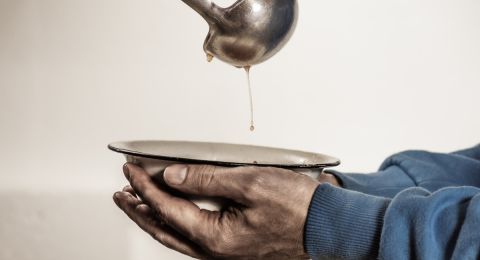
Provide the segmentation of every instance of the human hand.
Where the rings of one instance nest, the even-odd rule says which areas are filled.
[[[165,169],[164,178],[167,186],[186,194],[226,198],[234,202],[220,212],[201,210],[189,200],[173,196],[163,188],[154,183],[143,169],[135,165],[127,164],[124,168],[125,175],[132,186],[114,194],[114,199],[118,206],[135,222],[155,239],[167,247],[196,258],[261,259],[309,259],[303,247],[303,232],[310,201],[316,188],[321,183],[306,176],[289,170],[274,168],[246,167],[226,168],[204,165],[174,165]],[[319,179],[337,185],[333,176],[325,175]]]

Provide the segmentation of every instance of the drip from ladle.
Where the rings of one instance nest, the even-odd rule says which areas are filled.
[[[245,66],[244,68],[246,72],[247,78],[248,87],[250,104],[250,131],[252,131],[252,133],[255,129],[254,120],[254,113],[253,98],[251,85],[250,74],[250,70],[251,66]]]
[[[210,54],[207,53],[207,61],[210,62],[213,60],[214,56]]]

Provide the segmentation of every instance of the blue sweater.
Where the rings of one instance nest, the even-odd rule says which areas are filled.
[[[385,161],[378,172],[371,174],[344,174],[332,172],[341,182],[343,188],[338,188],[325,183],[318,187],[312,199],[305,227],[305,247],[312,259],[396,259],[480,259],[480,145],[473,148],[449,154],[432,153],[423,151],[408,151],[394,155]]]

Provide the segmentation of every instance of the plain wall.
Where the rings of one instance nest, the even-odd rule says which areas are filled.
[[[71,259],[183,259],[179,255],[157,244],[130,222],[112,203],[111,194],[125,185],[121,171],[123,157],[107,150],[106,145],[111,141],[137,139],[164,139],[245,143],[306,150],[334,155],[342,160],[341,171],[373,172],[387,155],[406,149],[423,149],[446,152],[480,143],[480,0],[391,0],[300,1],[300,18],[296,32],[288,45],[274,58],[252,69],[257,131],[249,132],[249,104],[244,72],[218,61],[208,64],[201,48],[208,29],[201,18],[180,1],[160,0],[129,1],[121,0],[0,0],[0,195],[2,208],[0,212],[0,259]],[[218,1],[225,5],[234,1]]]

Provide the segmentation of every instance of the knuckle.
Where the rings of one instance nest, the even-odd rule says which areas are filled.
[[[148,227],[152,228],[153,227],[157,226],[158,224],[156,219],[152,218],[148,218],[146,221]]]
[[[234,252],[235,244],[235,238],[236,237],[231,234],[227,233],[220,233],[217,237],[216,239],[212,240],[209,246],[209,250],[212,255],[218,258],[231,256],[230,255]]]
[[[145,208],[144,204],[139,204],[135,206],[134,211],[138,214],[144,214],[145,210]]]
[[[154,239],[162,244],[165,244],[166,243],[165,234],[161,232],[153,232],[151,235],[153,239]]]
[[[213,182],[215,177],[215,173],[217,170],[217,166],[209,165],[202,165],[197,168],[194,172],[193,176],[193,183],[198,192],[203,192],[203,191],[208,189],[208,188]]]
[[[254,167],[254,169],[247,171],[249,172],[242,177],[244,177],[243,184],[241,188],[244,197],[248,200],[255,201],[264,198],[271,190],[275,190],[275,185],[276,181],[273,177],[276,175],[281,174],[277,168],[267,167],[257,168],[259,167]]]
[[[140,193],[144,199],[146,199],[148,201],[152,201],[152,198],[155,198],[155,191],[153,189],[146,187],[141,187],[140,189]]]
[[[211,255],[217,258],[223,257],[227,255],[226,249],[224,243],[221,239],[217,238],[215,239],[210,240],[208,247],[208,250]]]
[[[171,225],[173,221],[173,215],[164,207],[163,206],[158,204],[157,206],[156,204],[156,209],[155,211],[158,217],[161,221],[167,225]]]
[[[245,177],[244,185],[243,189],[246,194],[255,194],[259,192],[265,185],[266,181],[265,175],[262,173],[258,174],[250,174],[246,176]]]

